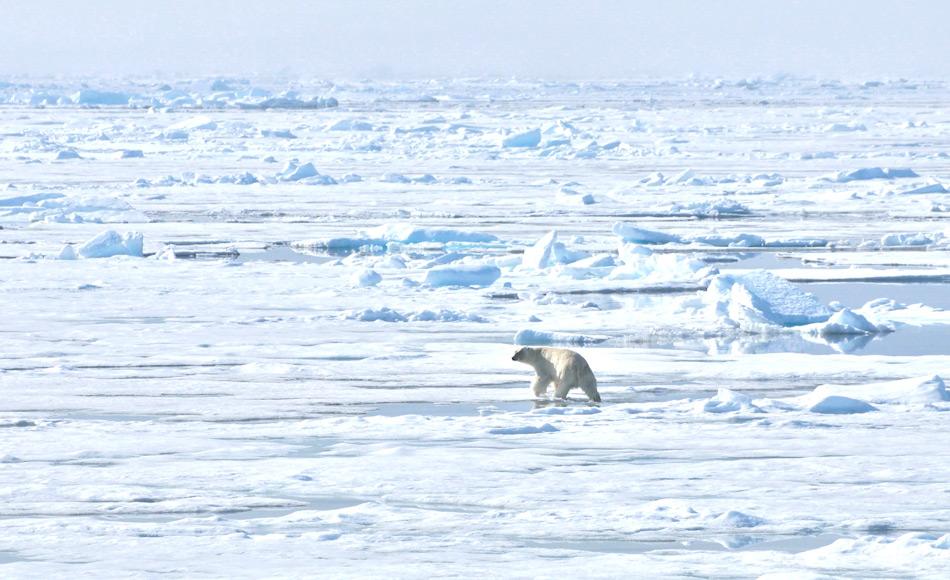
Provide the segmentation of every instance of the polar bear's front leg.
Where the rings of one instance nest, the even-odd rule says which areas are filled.
[[[536,397],[541,397],[545,395],[548,387],[551,382],[551,378],[536,375],[533,380],[531,386],[533,392]]]

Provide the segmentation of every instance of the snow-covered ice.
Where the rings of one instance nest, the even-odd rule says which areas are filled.
[[[78,246],[77,253],[84,258],[106,258],[118,255],[126,255],[139,257],[143,256],[143,234],[136,232],[128,232],[122,235],[113,230],[107,230]]]
[[[950,84],[934,81],[821,81],[791,78],[557,82],[512,80],[341,81],[231,78],[142,79],[0,79],[0,295],[4,316],[0,374],[0,574],[4,577],[619,577],[643,571],[654,577],[942,577],[950,567],[950,510],[947,506],[950,350],[950,156]],[[510,361],[517,343],[575,348],[591,363],[604,402],[535,400],[526,368]]]

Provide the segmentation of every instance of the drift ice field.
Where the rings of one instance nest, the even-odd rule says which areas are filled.
[[[950,85],[941,82],[782,80],[569,83],[494,81],[304,83],[231,79],[0,82],[0,298],[4,307],[0,364],[0,574],[5,577],[742,577],[945,577],[950,563],[950,162]],[[510,360],[517,345],[561,346],[582,352],[597,376],[602,405],[573,390],[567,401],[533,399],[530,369]]]

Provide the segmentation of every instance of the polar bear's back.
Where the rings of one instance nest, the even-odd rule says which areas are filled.
[[[538,350],[542,357],[550,363],[553,368],[557,370],[558,378],[562,380],[567,379],[573,380],[573,384],[579,386],[585,384],[596,385],[596,380],[592,371],[587,361],[578,353],[568,349],[547,347],[543,347]],[[565,372],[574,376],[564,376]]]

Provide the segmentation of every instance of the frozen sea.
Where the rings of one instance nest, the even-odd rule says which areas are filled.
[[[950,560],[950,279],[950,83],[921,81],[701,80],[585,83],[471,80],[379,83],[228,79],[8,80],[0,82],[0,506],[0,576],[10,578],[90,577],[207,578],[386,577],[945,578]],[[566,402],[532,398],[530,369],[510,360],[517,343],[574,347],[587,358],[598,378],[602,405],[574,391]]]

